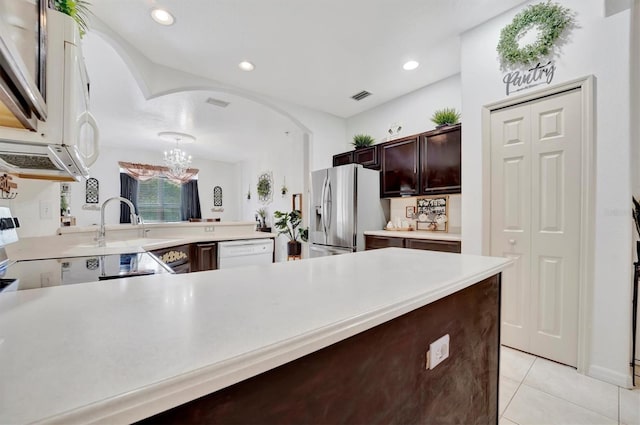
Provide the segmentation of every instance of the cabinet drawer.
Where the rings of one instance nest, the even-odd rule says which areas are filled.
[[[406,239],[406,248],[407,248],[438,251],[456,253],[461,253],[461,242],[457,241],[442,241],[438,240],[416,239]]]
[[[384,248],[391,247],[396,247],[405,248],[404,239],[399,237],[389,237],[377,236],[365,235],[365,249],[367,250]]]

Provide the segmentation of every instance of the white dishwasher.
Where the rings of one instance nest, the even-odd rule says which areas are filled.
[[[251,240],[243,240],[220,242],[218,244],[218,269],[224,269],[251,265],[268,264],[273,262],[274,243],[272,239],[253,239]]]

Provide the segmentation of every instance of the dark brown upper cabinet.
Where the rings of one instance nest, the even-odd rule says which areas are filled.
[[[355,150],[333,155],[333,166],[337,166],[354,163],[360,164],[367,168],[379,170],[380,166],[378,150],[378,144],[370,147],[355,149]]]
[[[420,194],[419,175],[420,177],[419,162],[419,143],[420,137],[416,135],[384,143],[380,145],[381,179],[381,197],[413,196]]]
[[[362,165],[366,168],[374,169],[379,170],[380,166],[378,150],[378,144],[373,146],[364,148],[356,149],[353,153],[353,162]]]
[[[421,193],[426,195],[435,194],[453,194],[461,192],[461,125],[456,125],[439,129],[425,133],[420,136],[421,170]]]
[[[348,151],[350,152],[341,153],[333,156],[333,166],[338,166],[342,165],[351,164],[353,161],[353,151]]]

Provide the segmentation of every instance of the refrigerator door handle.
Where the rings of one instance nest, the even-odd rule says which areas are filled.
[[[325,203],[328,178],[326,176],[323,182],[321,198],[321,207],[320,205],[321,213],[321,220],[322,230],[326,241],[327,233],[327,228],[325,219],[326,211],[326,201]]]
[[[325,232],[328,232],[331,226],[332,216],[331,217],[332,209],[332,189],[331,180],[328,178],[327,180],[325,198],[324,197],[325,207],[325,215],[324,213],[325,221]]]

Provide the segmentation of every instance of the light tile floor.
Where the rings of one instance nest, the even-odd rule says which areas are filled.
[[[627,390],[577,373],[575,369],[502,346],[501,353],[500,384],[499,405],[500,425],[541,425],[570,424],[582,425],[591,424],[611,424],[640,425],[640,390]]]

